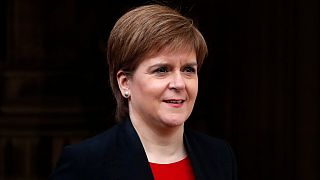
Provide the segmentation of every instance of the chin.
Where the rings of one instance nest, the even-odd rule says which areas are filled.
[[[177,118],[179,117],[171,118],[173,117],[169,118],[166,118],[162,120],[163,124],[164,124],[169,127],[175,127],[183,125],[187,119],[187,117],[183,116],[184,117],[181,117]]]

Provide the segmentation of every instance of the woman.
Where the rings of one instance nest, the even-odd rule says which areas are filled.
[[[107,54],[111,87],[117,102],[116,118],[120,121],[117,125],[97,136],[75,145],[67,146],[63,152],[55,170],[49,179],[167,179],[195,179],[232,180],[236,179],[236,165],[230,146],[222,140],[216,139],[187,129],[184,124],[192,112],[198,91],[198,72],[207,53],[207,46],[203,37],[191,20],[181,15],[177,11],[163,5],[145,5],[134,9],[123,15],[116,23],[109,36]]]

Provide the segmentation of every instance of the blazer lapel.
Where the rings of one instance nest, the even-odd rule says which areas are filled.
[[[146,180],[153,179],[152,172],[145,152],[142,144],[138,136],[138,135],[129,119],[127,119],[119,128],[119,134],[118,132],[116,143],[117,141],[116,147],[113,154],[112,165],[113,177],[118,177],[115,179],[142,179]]]
[[[217,169],[219,168],[215,162],[209,162],[207,157],[205,156],[209,156],[212,155],[203,150],[204,147],[192,137],[192,133],[189,129],[185,128],[184,135],[184,144],[191,162],[192,168],[193,168],[196,179],[202,180],[209,179],[216,179],[218,180],[220,176],[217,173]]]

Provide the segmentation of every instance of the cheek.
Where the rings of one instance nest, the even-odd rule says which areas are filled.
[[[167,89],[166,82],[160,81],[151,81],[153,82],[149,82],[142,85],[142,89],[146,92],[148,92],[148,93],[153,95],[151,96],[157,97],[155,98],[161,97],[161,96],[166,89]]]
[[[192,81],[191,81],[188,86],[189,94],[190,98],[195,99],[196,99],[198,91],[198,81],[196,80]]]
[[[140,94],[143,98],[152,97],[156,97],[161,96],[161,94],[166,87],[165,83],[161,81],[159,81],[147,79],[148,80],[144,80],[136,81],[136,83],[134,88],[136,91],[136,93]]]

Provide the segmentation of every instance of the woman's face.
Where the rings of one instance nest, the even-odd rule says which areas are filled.
[[[161,53],[157,56],[145,59],[141,63],[137,68],[132,77],[128,81],[128,85],[131,96],[129,100],[129,111],[131,118],[133,117],[137,120],[142,120],[146,123],[162,127],[172,127],[182,125],[187,119],[191,113],[195,102],[198,90],[198,80],[196,55],[194,51],[179,51],[172,53]]]

